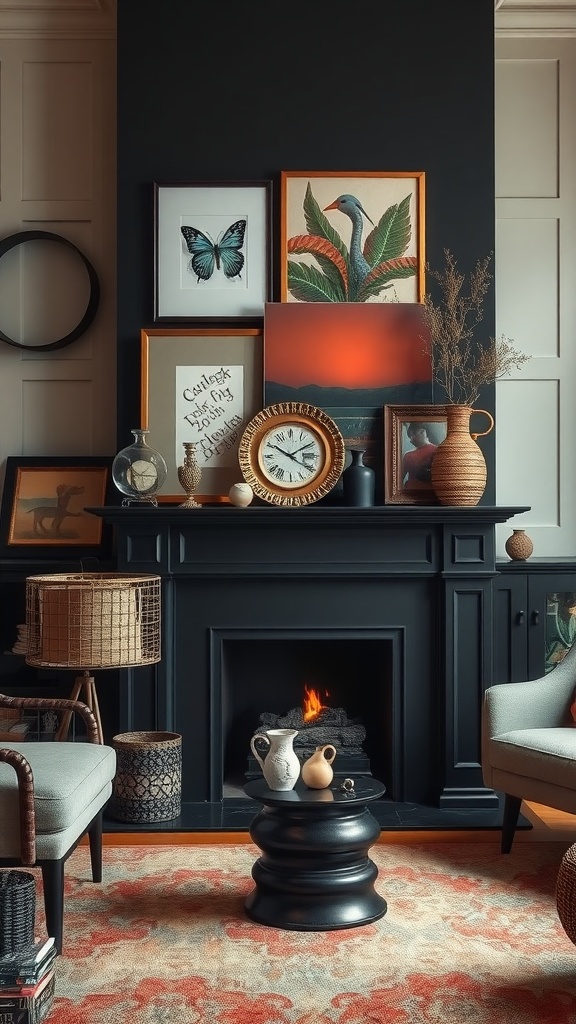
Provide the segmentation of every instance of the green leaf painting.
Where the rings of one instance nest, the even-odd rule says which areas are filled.
[[[412,239],[412,228],[410,216],[410,194],[386,209],[375,225],[356,197],[345,192],[324,210],[338,210],[350,219],[352,226],[349,248],[319,206],[308,181],[303,204],[303,210],[307,233],[291,236],[287,241],[287,255],[292,256],[307,254],[315,263],[289,259],[287,263],[287,290],[295,300],[305,302],[365,302],[387,292],[394,301],[394,283],[401,279],[416,276],[418,271],[418,257],[405,255]],[[366,220],[373,226],[363,241]],[[386,293],[379,301],[386,301]]]

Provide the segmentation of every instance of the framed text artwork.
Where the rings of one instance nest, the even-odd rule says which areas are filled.
[[[423,171],[399,172],[282,171],[281,176],[281,300],[291,302],[415,302],[424,300],[425,240],[425,175]]]
[[[446,406],[434,405],[385,405],[384,411],[385,449],[384,480],[385,503],[390,504],[409,504],[432,505],[439,504],[431,483],[431,470],[433,458],[438,446],[447,436]]]
[[[271,296],[271,217],[272,181],[248,181],[244,182],[194,182],[178,184],[154,183],[154,322],[202,320],[206,321],[251,320],[263,316],[264,304]]]
[[[238,446],[245,426],[263,406],[263,333],[261,329],[159,328],[141,330],[141,425],[150,431],[149,441],[166,459],[168,476],[157,497],[159,502],[181,502],[185,497],[176,471],[184,458],[183,442],[193,442],[202,476],[195,498],[201,503],[227,502],[230,486],[242,480],[238,459]]]
[[[12,555],[21,557],[27,552],[40,556],[57,556],[58,550],[67,557],[97,556],[103,554],[110,536],[101,519],[84,510],[89,507],[102,507],[111,497],[111,473],[112,457],[31,457],[9,456],[6,461],[6,474],[2,501],[1,522],[1,545],[3,550]]]

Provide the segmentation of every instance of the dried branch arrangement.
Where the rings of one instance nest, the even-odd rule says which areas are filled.
[[[479,260],[469,279],[468,294],[463,294],[465,276],[458,271],[455,258],[448,249],[444,249],[445,265],[443,270],[427,270],[431,277],[438,282],[442,298],[439,304],[434,303],[430,294],[426,294],[423,305],[423,319],[430,336],[424,339],[431,359],[433,381],[442,387],[449,403],[472,406],[478,398],[482,386],[491,383],[528,361],[530,357],[515,349],[511,339],[504,335],[496,339],[491,337],[485,346],[473,340],[474,330],[484,317],[483,303],[492,277],[489,271],[491,255]]]

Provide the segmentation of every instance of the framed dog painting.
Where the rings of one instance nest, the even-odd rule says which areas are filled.
[[[110,494],[112,457],[7,457],[6,470],[0,518],[0,541],[4,554],[21,557],[25,551],[42,557],[48,555],[57,557],[59,552],[67,557],[98,556],[105,552],[108,538],[103,520],[85,510],[90,507],[100,507],[106,504]]]

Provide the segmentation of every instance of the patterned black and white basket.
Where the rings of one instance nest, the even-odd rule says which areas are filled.
[[[34,933],[36,902],[36,880],[33,874],[22,871],[10,870],[0,872],[0,958],[12,954],[34,942]]]
[[[165,732],[130,732],[114,736],[112,743],[117,755],[117,770],[113,785],[113,791],[108,808],[108,814],[115,819],[127,822],[143,823],[174,819],[181,814],[182,738],[180,734]]]

